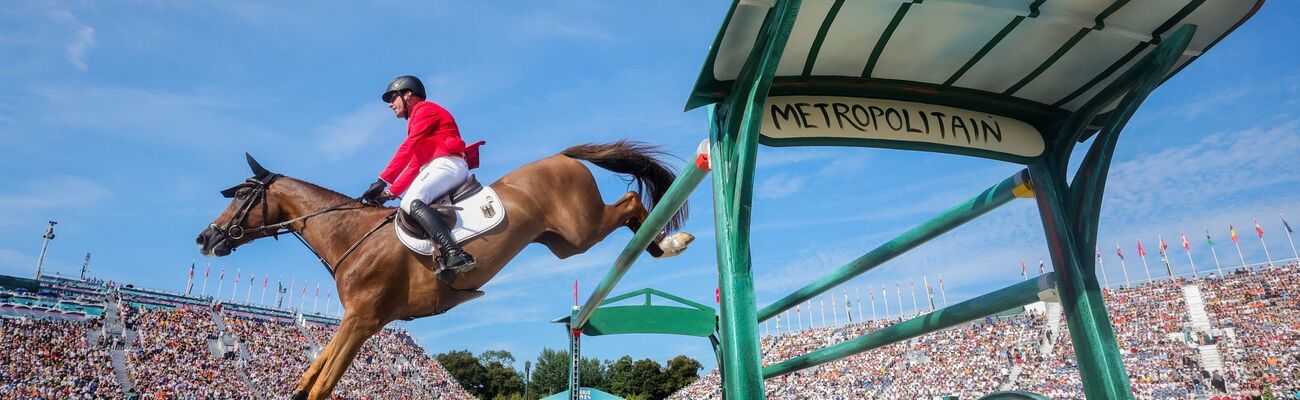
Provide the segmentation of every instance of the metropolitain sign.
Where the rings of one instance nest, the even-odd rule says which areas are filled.
[[[772,139],[854,139],[925,143],[936,145],[987,151],[1023,157],[1037,157],[1045,150],[1043,137],[1034,127],[1022,121],[1006,117],[952,107],[905,101],[847,97],[809,96],[779,96],[768,98],[764,108],[763,135]]]

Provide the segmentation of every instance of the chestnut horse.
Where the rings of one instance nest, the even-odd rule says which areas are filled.
[[[494,229],[464,243],[464,248],[478,260],[476,268],[459,276],[452,286],[434,277],[435,259],[417,254],[402,246],[388,222],[395,209],[368,205],[307,182],[268,172],[250,156],[246,157],[255,176],[221,193],[233,201],[196,239],[203,255],[221,257],[258,238],[290,232],[299,235],[327,266],[335,280],[344,315],[333,337],[303,375],[292,398],[327,399],[365,341],[392,321],[440,314],[459,304],[483,295],[478,291],[529,243],[540,243],[561,259],[582,253],[623,225],[635,232],[675,178],[675,173],[657,158],[661,153],[646,145],[621,141],[610,144],[573,146],[554,156],[524,165],[491,184],[506,210],[505,220]],[[640,192],[628,192],[612,205],[604,204],[591,172],[579,160],[585,160],[610,171],[631,176]],[[675,231],[687,217],[684,204],[660,235]],[[657,240],[646,249],[653,255],[674,254],[684,248],[663,249]]]

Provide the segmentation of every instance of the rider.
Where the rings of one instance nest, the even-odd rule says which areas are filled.
[[[380,204],[384,199],[401,196],[400,208],[420,224],[441,248],[438,276],[449,283],[455,280],[456,273],[469,271],[475,267],[475,260],[454,240],[446,223],[429,207],[429,203],[453,190],[467,179],[469,168],[465,159],[466,146],[460,135],[456,122],[447,110],[431,101],[427,101],[425,87],[419,79],[413,76],[406,75],[395,78],[387,87],[381,98],[397,116],[408,120],[407,136],[387,166],[360,198],[372,204]]]

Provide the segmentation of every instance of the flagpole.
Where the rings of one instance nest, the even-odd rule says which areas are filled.
[[[872,321],[878,320],[878,317],[876,305],[874,301],[874,291],[869,287],[868,291],[870,304],[872,305],[872,312],[873,316]]]
[[[269,274],[264,274],[264,283],[263,288],[261,292],[259,303],[259,305],[265,305],[265,298],[266,290],[269,279]]]
[[[245,304],[249,303],[249,300],[251,296],[251,288],[253,287],[255,280],[255,272],[251,274],[250,275],[250,284],[249,282],[247,289],[246,287],[246,291]]]
[[[811,329],[815,328],[815,326],[813,316],[813,309],[811,306],[811,299],[804,304],[804,308],[808,308],[809,310],[809,329]]]
[[[1257,220],[1255,220],[1255,224],[1258,235],[1267,258],[1269,267],[1275,267],[1272,259],[1263,236],[1263,231],[1259,224]]]
[[[224,267],[223,267],[219,276],[219,285],[216,291],[214,296],[215,298],[219,298],[221,292],[224,285]]]
[[[1022,280],[1026,280],[1028,279],[1027,274],[1027,267],[1023,258],[1020,261],[1021,270],[1022,276]]]
[[[828,326],[826,317],[825,316],[825,300],[824,298],[820,300],[820,310],[822,327],[825,328],[824,327]]]
[[[1120,250],[1120,245],[1117,241],[1117,254],[1120,258],[1122,270],[1125,282],[1125,288],[1131,287],[1131,282],[1129,276],[1127,272],[1126,262]]]
[[[938,276],[940,290],[943,303],[945,308],[948,307],[948,302],[946,298],[946,290],[942,278],[941,274],[937,274]]]
[[[1152,282],[1153,278],[1149,270],[1149,266],[1147,261],[1145,257],[1146,253],[1141,245],[1140,241],[1141,240],[1137,241],[1139,252],[1139,256],[1142,261],[1144,268],[1145,273],[1148,279],[1147,282]]]
[[[1300,252],[1297,252],[1297,249],[1292,238],[1291,232],[1292,230],[1289,224],[1285,220],[1283,215],[1279,214],[1282,221],[1284,225],[1286,235],[1293,251],[1293,254],[1297,260],[1300,260]]]
[[[928,276],[923,276],[923,284],[924,284],[928,299],[930,308],[929,311],[932,312],[935,310],[935,305],[932,287],[928,284]]]
[[[190,269],[186,287],[185,292],[185,296],[189,296],[191,293],[195,266],[193,261]]]
[[[1190,251],[1190,242],[1186,238],[1185,233],[1180,232],[1188,259],[1192,269],[1194,278],[1198,278],[1198,272]]]
[[[206,287],[210,273],[210,264],[209,262],[205,268],[204,282],[201,288],[201,293],[200,297],[206,297]]]
[[[1234,227],[1230,224],[1230,236],[1239,255],[1239,258],[1241,262],[1241,266],[1240,267],[1244,269],[1246,265],[1242,251],[1239,244],[1239,239]]]
[[[886,319],[891,319],[890,312],[888,305],[887,287],[882,283],[882,297],[884,304],[884,310],[886,315]]]
[[[238,285],[240,280],[240,272],[241,272],[239,268],[237,268],[237,272],[234,279],[232,286],[232,294],[229,301],[234,301],[237,294]]]
[[[1161,255],[1161,259],[1166,268],[1167,274],[1171,279],[1173,277],[1171,264],[1167,255],[1167,245],[1162,236],[1158,235],[1160,253]]]
[[[1107,274],[1104,268],[1104,264],[1101,252],[1097,247],[1096,252],[1097,267],[1101,272],[1103,279],[1103,287],[1109,287],[1108,278]]]
[[[851,300],[845,291],[843,294],[846,308],[846,318],[849,325],[853,324],[852,313],[852,304]]]
[[[901,285],[896,282],[896,296],[897,302],[899,309],[899,318],[903,318],[905,314],[904,308],[902,303],[901,294]]]
[[[913,277],[910,281],[910,289],[912,301],[913,302],[914,314],[912,315],[919,315],[919,310],[918,303],[916,297],[914,279]]]
[[[833,292],[828,295],[831,300],[831,306],[834,324],[835,327],[839,327],[840,323],[838,319],[837,304],[836,306],[835,298]]]
[[[860,287],[855,287],[855,294],[858,307],[859,321],[865,321],[864,316],[863,306],[861,302],[861,294]]]
[[[1214,247],[1214,242],[1209,233],[1208,226],[1206,226],[1205,229],[1207,241],[1212,253],[1212,255],[1215,261],[1216,268],[1216,272],[1219,277],[1223,277],[1220,260],[1217,256],[1217,252]]]

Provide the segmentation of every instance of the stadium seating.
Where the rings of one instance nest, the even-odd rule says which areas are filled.
[[[1138,399],[1250,399],[1270,393],[1277,398],[1300,398],[1300,389],[1300,266],[1293,263],[1278,268],[1242,269],[1221,277],[1161,280],[1127,288],[1106,289],[1105,296],[1135,395]],[[1083,394],[1067,329],[1060,329],[1060,337],[1051,337],[1050,326],[1064,321],[1048,321],[1042,313],[1028,312],[1014,317],[989,319],[914,339],[766,381],[768,399],[818,399],[859,398],[908,399],[947,396],[974,398],[999,390],[1026,390],[1042,393],[1054,399],[1083,399]],[[833,328],[818,328],[762,338],[761,345],[765,366],[899,322],[879,320]],[[1182,287],[1195,284],[1204,294],[1207,313],[1215,328],[1203,334],[1192,328]],[[716,369],[668,398],[673,399],[720,399],[720,379]],[[1202,365],[1197,346],[1209,339],[1223,352],[1226,372],[1220,385]]]

